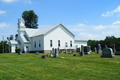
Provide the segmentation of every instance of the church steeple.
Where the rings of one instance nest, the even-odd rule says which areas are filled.
[[[18,19],[18,27],[24,27],[25,29],[25,22],[23,18],[21,17],[22,18]]]

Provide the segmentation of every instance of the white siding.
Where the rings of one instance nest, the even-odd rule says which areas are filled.
[[[87,46],[87,42],[85,41],[75,41],[74,44],[76,48],[79,48],[80,47],[81,49],[81,45],[86,46]],[[77,45],[78,47],[76,47]]]
[[[11,45],[11,52],[14,53],[15,53],[16,45],[12,44],[14,45]]]
[[[74,36],[70,33],[63,27],[60,25],[54,29],[46,34],[45,33],[44,42],[44,50],[51,50],[53,48],[58,48],[58,40],[60,40],[60,49],[65,49],[65,42],[67,42],[68,46],[67,48],[70,48],[70,41],[72,41],[72,46],[74,46]],[[53,43],[51,48],[50,46],[50,40],[52,40],[52,44]]]
[[[38,37],[33,37],[31,43],[32,41],[31,46],[31,50],[34,51],[40,50],[44,50],[44,45],[43,36],[36,36]],[[39,47],[39,39],[41,42],[41,47]],[[36,46],[35,48],[34,43],[36,40]]]

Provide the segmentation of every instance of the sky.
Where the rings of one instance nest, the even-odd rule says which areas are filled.
[[[17,25],[19,17],[20,19],[22,14],[22,13],[27,10],[27,11],[32,10],[37,14],[38,18],[38,25],[39,23],[38,29],[40,29],[54,25],[61,23],[62,24],[70,31],[75,35],[75,39],[86,40],[103,40],[107,37],[105,36],[111,36],[120,37],[120,0],[0,0],[0,41],[3,40],[3,36],[4,36],[4,40],[8,40],[6,38],[10,36],[10,35],[14,35],[14,39],[15,38],[15,34],[17,34],[18,25]]]

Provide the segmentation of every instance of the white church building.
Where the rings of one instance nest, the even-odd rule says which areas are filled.
[[[16,40],[10,40],[9,45],[9,49],[10,53],[15,53],[15,49],[17,48],[21,48],[24,52],[28,53],[29,52],[38,52],[51,53],[49,52],[53,49],[51,48],[67,49],[75,49],[79,47],[81,47],[81,45],[86,46],[87,46],[87,40],[75,40],[75,35],[71,32],[63,25],[61,23],[56,25],[51,26],[43,29],[38,29],[26,28],[25,23],[22,17],[18,20],[18,28],[17,33],[18,31],[18,35]]]

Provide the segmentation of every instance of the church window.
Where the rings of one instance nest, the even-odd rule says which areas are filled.
[[[52,40],[50,40],[50,47],[52,47]]]

